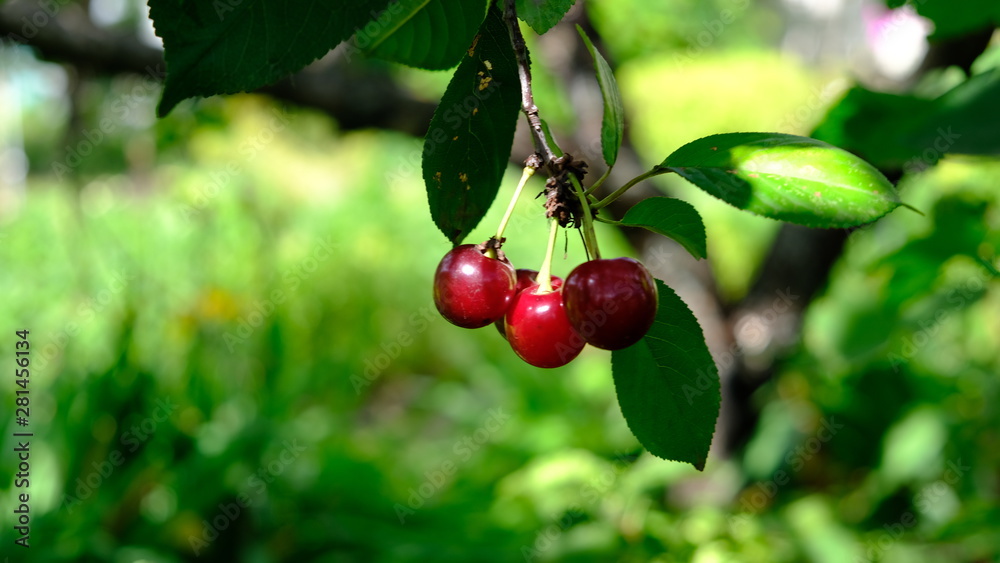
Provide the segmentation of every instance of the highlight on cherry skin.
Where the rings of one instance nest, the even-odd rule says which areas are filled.
[[[516,282],[515,295],[527,288],[533,285],[537,285],[536,281],[538,270],[519,268],[516,271]],[[494,323],[500,335],[506,338],[505,325],[505,318],[500,318]],[[563,282],[562,278],[553,275],[550,279],[550,283],[553,289],[557,289],[562,286]]]
[[[502,252],[498,251],[497,258],[487,257],[485,245],[466,244],[455,247],[444,256],[435,271],[433,292],[435,305],[442,316],[456,326],[467,328],[480,328],[503,318],[507,311],[515,294],[516,279],[514,269]]]
[[[608,350],[617,350],[629,347],[639,341],[649,330],[655,318],[658,305],[658,295],[653,276],[640,262],[628,257],[592,260],[579,265],[567,276],[563,288],[567,316],[575,330],[591,345]]]
[[[539,285],[535,283],[516,294],[505,319],[505,330],[507,338],[513,350],[522,360],[536,367],[545,368],[559,367],[567,364],[579,355],[586,343],[572,327],[566,314],[561,288],[550,292],[538,293]]]

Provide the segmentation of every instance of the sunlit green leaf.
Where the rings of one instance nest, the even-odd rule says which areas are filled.
[[[703,138],[679,148],[659,165],[658,170],[675,172],[712,195],[738,208],[771,218],[814,227],[849,227],[871,222],[899,206],[900,202],[893,186],[876,168],[857,156],[818,140],[780,133],[726,133]]]

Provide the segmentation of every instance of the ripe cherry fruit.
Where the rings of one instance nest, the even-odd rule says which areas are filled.
[[[584,341],[571,326],[564,307],[562,289],[544,293],[536,293],[540,287],[536,283],[518,293],[515,297],[505,317],[505,331],[512,348],[518,356],[531,365],[542,368],[553,368],[563,366],[578,356],[585,345]]]
[[[639,341],[651,327],[657,311],[658,299],[657,289],[652,274],[639,262],[630,258],[592,260],[579,265],[567,276],[563,289],[567,315],[575,330],[591,345],[608,350],[616,350],[628,347]]]
[[[538,271],[530,269],[516,269],[516,282],[515,295],[520,292],[536,283]],[[494,323],[502,337],[506,338],[505,325],[505,318],[500,318]],[[550,281],[553,289],[557,289],[562,286],[563,282],[562,278],[555,276],[551,276]]]
[[[443,317],[455,325],[466,328],[479,328],[503,318],[514,296],[515,290],[515,272],[509,261],[500,253],[496,259],[487,257],[484,245],[465,244],[454,248],[443,257],[436,270],[434,280],[434,299],[436,307]]]

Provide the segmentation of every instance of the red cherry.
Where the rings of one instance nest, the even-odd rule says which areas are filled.
[[[454,248],[444,256],[437,268],[434,279],[434,299],[436,307],[443,317],[455,325],[466,328],[477,328],[485,326],[504,316],[514,296],[515,282],[514,269],[503,255],[496,259],[486,256],[482,245],[465,244]]]
[[[592,260],[579,265],[567,277],[563,290],[567,314],[575,330],[591,345],[608,350],[623,349],[636,343],[646,334],[654,321],[658,304],[658,295],[653,277],[641,263],[631,258],[624,258]]]
[[[516,282],[515,295],[527,288],[535,284],[538,271],[530,269],[516,269]],[[495,325],[499,333],[506,339],[505,325],[505,320],[503,317],[496,320]],[[550,276],[550,282],[553,289],[557,289],[562,286],[563,282],[562,278],[555,276]]]
[[[505,331],[512,348],[518,356],[531,365],[543,368],[553,368],[565,365],[575,358],[585,346],[585,342],[572,327],[566,315],[561,289],[542,294],[536,293],[539,287],[536,283],[516,295],[505,318]]]

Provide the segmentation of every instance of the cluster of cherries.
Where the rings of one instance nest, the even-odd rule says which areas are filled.
[[[587,343],[608,350],[623,349],[636,343],[647,333],[654,320],[658,303],[657,291],[652,275],[641,263],[631,258],[595,259],[580,264],[563,280],[552,275],[549,283],[539,284],[536,270],[514,269],[501,251],[491,250],[485,244],[457,246],[444,256],[435,273],[434,298],[438,311],[450,322],[463,328],[479,328],[494,323],[518,356],[531,365],[544,368],[561,367],[577,357]]]

